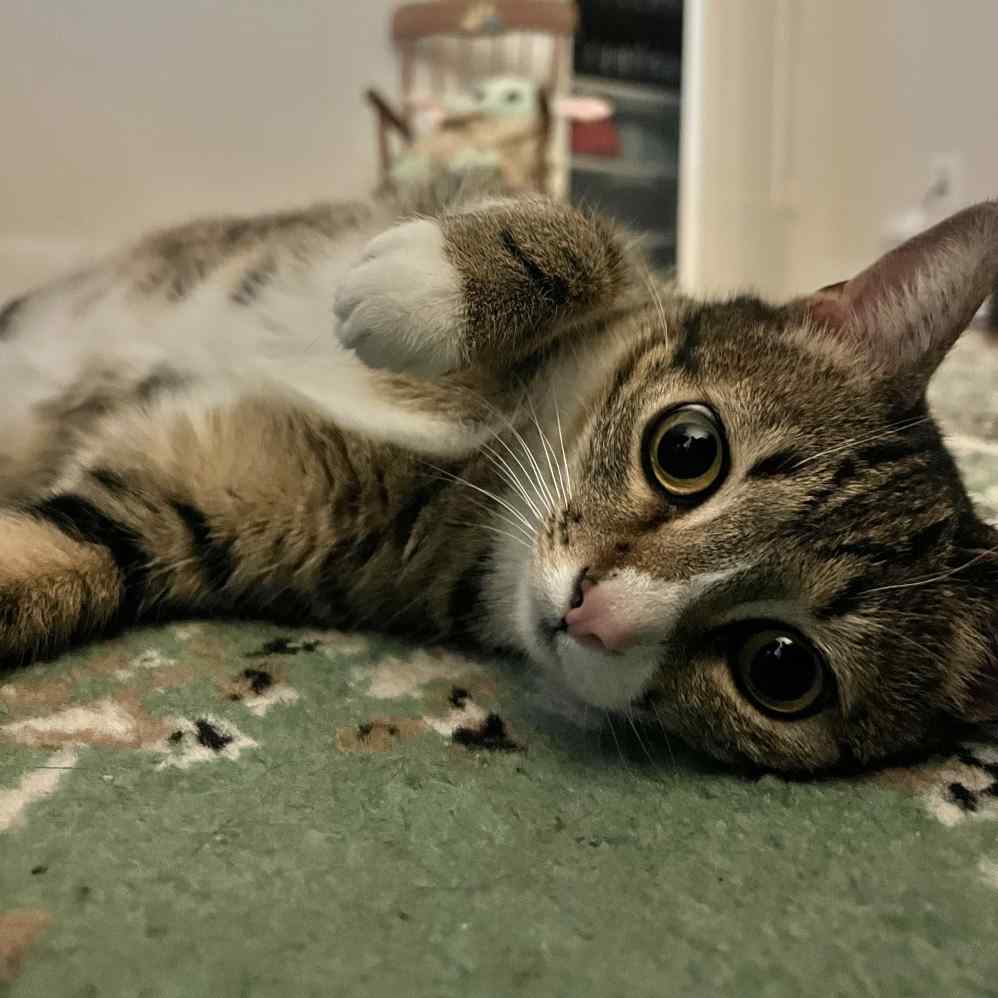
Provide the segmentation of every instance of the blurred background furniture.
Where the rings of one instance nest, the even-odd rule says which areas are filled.
[[[643,246],[653,263],[666,270],[675,266],[678,189],[680,95],[683,24],[683,0],[580,0],[580,24],[574,46],[575,93],[606,98],[614,104],[615,143],[609,148],[591,147],[587,141],[588,126],[575,126],[571,167],[571,196],[576,200],[591,203],[644,234]]]
[[[376,90],[368,90],[367,97],[376,114],[380,185],[389,185],[392,160],[414,137],[413,119],[418,106],[430,99],[441,100],[472,87],[477,80],[502,74],[514,75],[537,81],[547,98],[566,94],[570,87],[572,43],[577,17],[576,5],[568,0],[439,0],[404,4],[395,11],[391,25],[392,40],[399,57],[400,100],[397,106]],[[547,113],[543,113],[538,156],[536,189],[559,197],[565,190],[564,127]]]

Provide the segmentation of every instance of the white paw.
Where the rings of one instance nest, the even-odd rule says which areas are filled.
[[[348,271],[333,301],[340,343],[353,350],[369,366],[422,375],[434,376],[456,367],[460,361],[460,344],[463,327],[463,306],[460,276],[445,256],[443,235],[436,223],[423,219],[401,223],[370,241],[358,262]]]

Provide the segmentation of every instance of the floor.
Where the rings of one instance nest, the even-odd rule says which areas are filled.
[[[954,756],[861,779],[808,782],[742,778],[671,745],[643,749],[629,733],[580,730],[557,718],[522,669],[362,635],[287,631],[259,625],[200,622],[142,631],[9,678],[0,688],[0,996],[7,998],[219,996],[614,996],[998,995],[998,730]],[[991,516],[998,516],[998,351],[972,332],[947,363],[932,392],[974,494]]]

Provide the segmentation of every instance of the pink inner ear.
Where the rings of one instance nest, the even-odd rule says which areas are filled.
[[[844,305],[843,300],[844,290],[848,282],[843,281],[821,287],[808,301],[808,310],[815,321],[822,325],[829,326],[834,328],[841,327],[847,321],[847,309]]]
[[[891,251],[850,280],[826,286],[804,302],[813,318],[838,338],[845,340],[867,355],[874,369],[886,374],[927,378],[969,322],[992,287],[998,283],[998,203],[988,202],[964,210]]]

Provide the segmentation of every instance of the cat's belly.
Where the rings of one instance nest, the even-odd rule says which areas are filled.
[[[5,428],[0,440],[0,506],[47,488],[76,448],[117,412],[146,405],[162,394],[191,390],[201,397],[233,397],[271,381],[276,390],[295,390],[294,379],[307,371],[308,388],[314,396],[329,382],[331,395],[337,394],[328,372],[357,363],[337,343],[332,305],[335,289],[351,261],[382,222],[373,222],[344,234],[311,260],[285,263],[247,300],[247,283],[253,272],[249,253],[225,259],[179,300],[146,291],[123,279],[113,261],[26,296],[8,306],[8,319],[0,344],[0,410]]]

